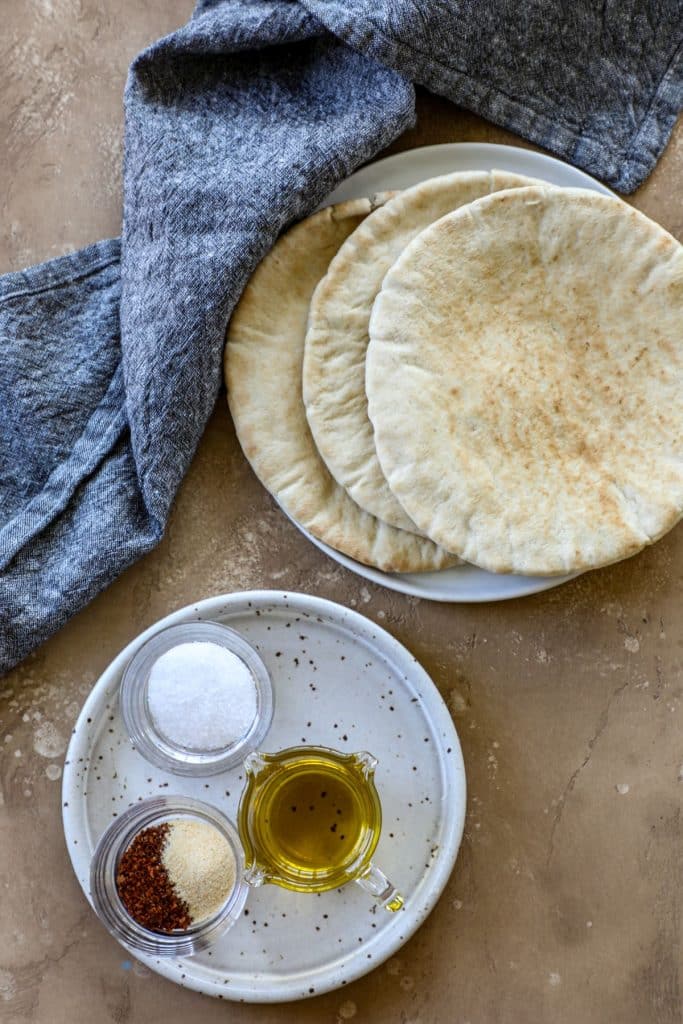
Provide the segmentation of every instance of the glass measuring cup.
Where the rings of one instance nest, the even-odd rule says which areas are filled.
[[[238,828],[246,859],[245,880],[255,887],[269,882],[297,892],[313,893],[335,889],[353,880],[389,911],[398,911],[403,905],[403,899],[394,886],[372,860],[381,832],[381,803],[373,780],[377,759],[368,752],[344,754],[326,747],[303,746],[285,749],[277,753],[254,752],[245,759],[246,782],[238,812]]]

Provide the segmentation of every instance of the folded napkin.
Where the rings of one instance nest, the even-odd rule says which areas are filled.
[[[286,224],[309,213],[337,183],[395,138],[414,121],[413,80],[558,153],[624,191],[635,189],[655,165],[683,102],[682,16],[679,0],[488,0],[203,0],[186,26],[143,52],[131,66],[126,95],[123,236],[0,280],[0,672],[17,662],[162,537],[169,510],[217,396],[226,323],[250,273]]]

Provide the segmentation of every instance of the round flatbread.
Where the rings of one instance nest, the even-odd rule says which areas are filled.
[[[302,222],[283,235],[253,274],[233,315],[228,330],[225,365],[228,400],[240,443],[257,476],[289,515],[319,539],[358,560],[387,571],[418,571],[438,569],[459,561],[426,539],[389,526],[360,509],[331,477],[317,451],[306,420],[301,391],[301,373],[307,316],[311,294],[340,245],[374,207],[369,200],[357,200],[327,208]]]
[[[531,179],[500,171],[458,172],[430,179],[402,192],[367,216],[341,247],[312,296],[306,339],[303,374],[303,391],[306,413],[316,445],[334,478],[362,508],[398,528],[419,531],[388,486],[376,455],[373,431],[368,415],[365,385],[365,364],[371,309],[387,271],[414,237],[437,219],[463,205],[497,190],[538,183]]]
[[[535,187],[495,193],[441,219],[412,242],[386,276],[371,317],[366,382],[378,456],[391,487],[413,520],[432,538],[489,571],[549,575],[589,569],[623,559],[659,538],[680,519],[683,508],[683,247],[663,229],[616,198],[581,190]]]

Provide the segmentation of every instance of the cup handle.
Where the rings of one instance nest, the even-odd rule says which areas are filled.
[[[377,903],[390,912],[400,911],[404,904],[403,898],[384,873],[373,864],[370,864],[361,875],[355,879],[356,883],[365,891],[375,898]]]

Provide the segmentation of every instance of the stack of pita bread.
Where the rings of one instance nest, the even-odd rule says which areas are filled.
[[[410,189],[329,207],[289,229],[259,266],[247,286],[229,326],[225,362],[229,404],[242,448],[259,478],[291,517],[317,538],[357,560],[390,572],[432,571],[467,561],[492,572],[547,576],[582,571],[626,558],[661,537],[683,516],[683,247],[659,226],[615,197],[579,189],[561,189],[506,172],[460,172],[428,180]]]

